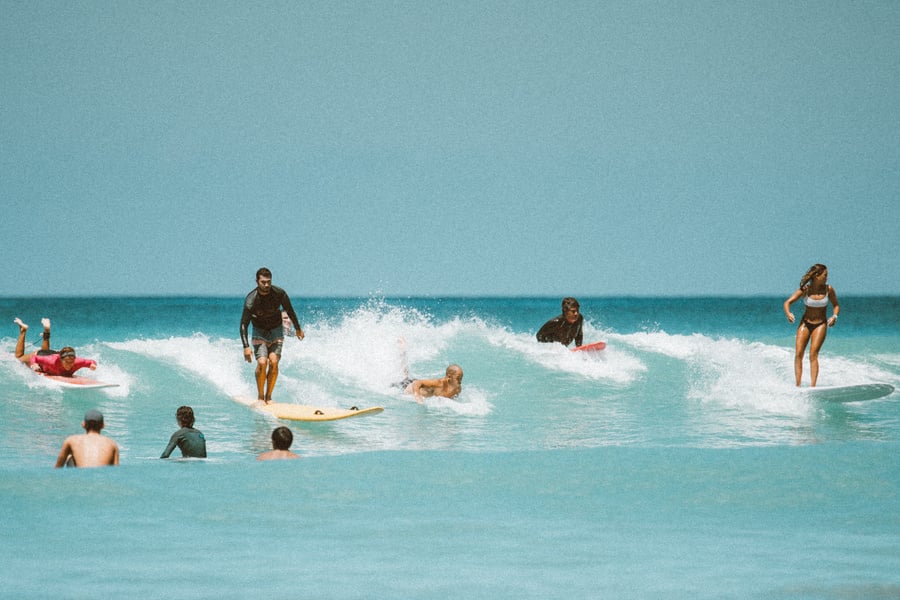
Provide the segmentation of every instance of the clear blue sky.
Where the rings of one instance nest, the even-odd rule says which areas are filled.
[[[253,288],[255,269],[266,264],[291,295],[789,295],[809,264],[828,263],[831,281],[842,294],[900,294],[900,2],[578,1],[140,2],[0,1],[0,8],[0,181],[5,227],[0,296],[93,294],[238,295]]]

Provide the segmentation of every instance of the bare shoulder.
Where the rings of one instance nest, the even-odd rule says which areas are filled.
[[[260,461],[269,460],[298,459],[300,456],[290,451],[280,450],[273,450],[262,453],[256,457]]]
[[[75,443],[105,447],[118,447],[117,443],[111,438],[105,435],[94,432],[90,433],[73,435],[69,438]]]

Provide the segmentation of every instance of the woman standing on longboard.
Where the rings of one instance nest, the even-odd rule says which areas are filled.
[[[783,309],[790,323],[795,323],[795,317],[790,311],[791,304],[803,296],[805,306],[805,310],[797,330],[795,347],[794,368],[797,387],[801,386],[802,363],[806,347],[811,342],[809,354],[811,386],[816,386],[819,371],[818,358],[819,351],[825,340],[828,328],[835,325],[840,309],[834,288],[827,284],[828,269],[824,264],[814,264],[801,279],[799,288],[784,302]],[[830,300],[833,307],[832,318],[826,318],[826,308]]]

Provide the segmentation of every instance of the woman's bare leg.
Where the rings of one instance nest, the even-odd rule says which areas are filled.
[[[812,388],[816,386],[819,372],[819,363],[818,359],[819,351],[825,340],[827,333],[827,324],[823,324],[816,329],[811,336],[811,340],[809,356],[810,363],[811,383]]]
[[[795,346],[794,369],[797,388],[801,385],[802,371],[803,366],[802,364],[804,353],[810,337],[809,331],[805,324],[801,324],[797,330]]]

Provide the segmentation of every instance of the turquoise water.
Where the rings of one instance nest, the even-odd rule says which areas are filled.
[[[581,298],[587,340],[607,340],[607,351],[590,357],[534,342],[533,332],[558,310],[558,299],[296,299],[307,340],[287,342],[276,399],[323,406],[384,405],[380,415],[325,424],[290,423],[302,461],[257,463],[276,422],[231,400],[253,392],[252,367],[244,362],[237,333],[241,298],[2,299],[0,309],[9,326],[4,345],[13,350],[16,315],[31,324],[35,343],[42,315],[52,317],[55,344],[69,343],[101,363],[94,376],[120,385],[103,391],[59,390],[9,360],[0,361],[0,505],[3,509],[0,566],[5,598],[143,597],[240,598],[271,593],[311,598],[547,598],[875,598],[900,597],[900,395],[850,404],[816,403],[791,386],[793,328],[781,315],[781,298],[705,299]],[[822,348],[820,386],[883,382],[900,386],[900,298],[842,298],[842,317]],[[119,469],[57,470],[51,468],[64,436],[75,433],[86,409],[99,407],[122,454]],[[392,387],[401,369],[399,338],[405,338],[412,375],[437,376],[450,361],[466,369],[462,396],[418,404]],[[209,460],[157,460],[176,425],[175,409],[190,403],[208,440]]]

